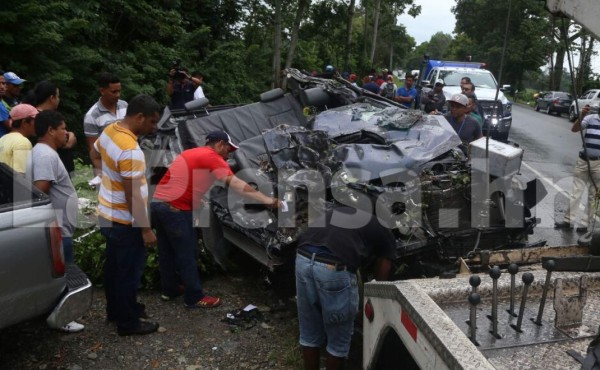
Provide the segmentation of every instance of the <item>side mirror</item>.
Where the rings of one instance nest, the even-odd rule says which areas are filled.
[[[421,86],[426,87],[434,87],[430,84],[432,83],[428,80],[422,80],[421,82]]]
[[[500,90],[503,91],[509,90],[511,89],[511,85],[506,84],[505,86],[504,84]]]

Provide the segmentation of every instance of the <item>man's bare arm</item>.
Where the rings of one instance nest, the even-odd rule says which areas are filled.
[[[134,227],[142,227],[142,235],[144,240],[144,244],[149,247],[154,245],[157,239],[150,226],[147,211],[147,205],[145,200],[142,196],[140,188],[141,184],[141,179],[123,179],[124,190],[127,206],[134,219]]]
[[[50,189],[52,185],[51,181],[45,180],[39,180],[33,182],[33,185],[46,194],[49,194]]]
[[[590,106],[589,105],[585,105],[582,109],[581,117],[578,117],[576,121],[574,123],[571,129],[572,132],[577,132],[581,131],[581,123],[584,117],[588,114],[590,110]]]
[[[101,156],[99,152],[94,148],[93,143],[92,145],[89,154],[90,154],[90,158],[92,162],[95,175],[100,176],[101,176],[102,165]],[[87,138],[85,139],[89,139],[91,138]]]
[[[256,190],[244,181],[240,179],[234,175],[230,175],[221,180],[225,182],[225,183],[237,193],[245,197],[255,200],[268,206],[271,206],[275,208],[279,208],[281,202],[276,198],[269,197]]]
[[[390,259],[386,258],[379,258],[376,260],[375,275],[375,279],[379,281],[387,281],[389,278],[392,264]]]

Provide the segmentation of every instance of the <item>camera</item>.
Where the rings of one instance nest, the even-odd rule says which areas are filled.
[[[181,67],[181,59],[176,59],[178,60],[174,60],[171,64],[170,70],[175,70],[175,74],[172,77],[173,80],[180,81],[184,79],[187,75],[186,71]]]

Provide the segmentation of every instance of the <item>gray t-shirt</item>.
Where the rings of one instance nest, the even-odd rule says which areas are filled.
[[[76,191],[72,183],[68,173],[56,151],[49,146],[43,143],[38,143],[33,147],[27,168],[27,174],[31,181],[38,181],[43,180],[52,182],[49,193],[49,197],[56,212],[61,231],[62,237],[72,237],[76,224],[78,208],[78,200]]]

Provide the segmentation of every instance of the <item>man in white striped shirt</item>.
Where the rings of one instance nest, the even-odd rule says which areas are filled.
[[[569,209],[564,216],[564,220],[555,223],[555,228],[560,229],[572,229],[572,223],[576,220],[576,212],[581,203],[585,188],[588,188],[588,198],[586,206],[579,223],[575,230],[578,232],[587,232],[589,223],[593,218],[598,208],[598,201],[594,182],[600,189],[600,115],[596,114],[589,114],[591,106],[587,105],[582,108],[582,113],[572,126],[571,131],[575,133],[585,130],[584,137],[584,148],[580,152],[575,168],[573,187],[570,197],[570,204]]]
[[[150,134],[156,130],[160,108],[154,99],[146,95],[138,95],[131,100],[124,118],[107,126],[93,146],[90,156],[96,168],[102,168],[102,180],[98,197],[99,203],[98,209],[101,232],[106,237],[106,259],[104,280],[107,303],[107,320],[116,322],[118,335],[139,335],[152,333],[158,329],[157,323],[140,320],[145,314],[143,305],[137,302],[137,290],[142,276],[146,258],[145,247],[153,247],[157,239],[150,226],[147,209],[147,199],[148,191],[145,175],[145,158],[137,142],[137,136]]]
[[[127,102],[120,100],[121,84],[118,77],[110,73],[104,72],[99,77],[98,84],[100,95],[99,99],[87,112],[84,119],[84,132],[89,151],[91,151],[95,142],[102,132],[105,127],[112,123],[124,118],[127,107]],[[96,175],[100,175],[100,168],[95,168]]]

